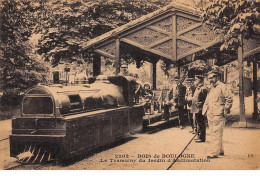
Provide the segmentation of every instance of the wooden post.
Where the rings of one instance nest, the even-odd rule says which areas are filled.
[[[101,57],[98,55],[94,55],[93,60],[93,76],[97,76],[101,74]]]
[[[241,33],[239,36],[239,38],[241,43],[238,49],[238,58],[239,74],[239,93],[240,109],[240,118],[239,127],[244,127],[248,126],[246,124],[245,109],[244,98],[244,94],[243,77],[243,37]]]
[[[176,15],[175,13],[172,17],[172,41],[173,55],[173,59],[171,60],[176,61],[177,61],[177,22]]]
[[[178,76],[181,77],[181,68],[182,67],[178,66]]]
[[[258,116],[258,112],[257,97],[257,86],[258,88],[257,83],[257,63],[256,59],[254,59],[253,64],[253,95],[254,107],[253,118],[257,120]]]
[[[156,73],[157,75],[156,70],[156,66],[157,62],[156,58],[153,58],[152,65],[152,80],[153,86],[152,84],[153,90],[156,90],[156,75],[157,77]]]
[[[224,82],[227,83],[228,70],[227,66],[224,71]]]
[[[66,84],[65,84],[67,87],[68,83],[68,72],[66,72]]]
[[[115,64],[116,70],[116,74],[117,76],[120,72],[121,61],[120,54],[120,40],[118,39],[116,39],[116,60]]]

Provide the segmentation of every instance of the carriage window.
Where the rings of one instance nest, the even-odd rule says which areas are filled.
[[[68,95],[70,102],[71,110],[69,111],[73,111],[82,110],[81,99],[79,95]]]
[[[87,92],[83,92],[82,91],[81,96],[83,99],[84,109],[87,110],[92,110],[102,108],[102,102],[101,93],[98,91],[91,91]]]
[[[23,101],[23,113],[26,114],[53,114],[53,102],[51,98],[52,97],[25,97]]]

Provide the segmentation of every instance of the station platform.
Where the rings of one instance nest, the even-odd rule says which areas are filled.
[[[178,115],[177,117],[178,112],[176,111],[171,113],[171,115],[169,119],[165,118],[163,115],[163,113],[159,113],[155,111],[154,114],[148,114],[147,112],[143,118],[143,128],[149,128],[147,127],[151,128],[156,126],[165,124],[174,121],[178,120]]]

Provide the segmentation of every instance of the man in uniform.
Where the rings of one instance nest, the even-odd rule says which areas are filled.
[[[153,91],[152,93],[151,87],[149,83],[145,83],[143,86],[143,90],[141,96],[142,94],[142,98],[145,103],[145,110],[148,114],[148,112],[151,113],[150,110],[151,112],[151,102],[153,95]]]
[[[173,90],[173,95],[174,101],[176,104],[177,110],[178,108],[179,124],[181,129],[183,129],[183,127],[185,123],[185,111],[184,107],[186,104],[185,98],[186,90],[186,86],[183,85],[182,82],[179,81],[179,77],[177,75],[175,78],[176,85],[177,83],[176,87],[176,91]]]
[[[192,132],[194,135],[196,131],[195,127],[196,125],[194,122],[193,117],[193,113],[191,112],[191,108],[193,95],[195,91],[196,88],[193,83],[193,78],[187,78],[186,82],[187,86],[187,90],[186,93],[185,98],[187,105],[187,113],[190,124],[192,128],[192,131],[189,132]]]
[[[196,122],[197,126],[197,127],[196,131],[198,136],[198,140],[195,142],[205,142],[206,136],[206,129],[205,118],[203,114],[202,116],[202,111],[203,105],[205,101],[207,94],[207,89],[204,85],[204,77],[200,75],[196,75],[194,84],[196,88],[196,89],[192,98],[191,112],[193,113],[195,122]]]
[[[219,73],[216,71],[211,71],[208,75],[208,79],[211,85],[211,87],[208,94],[204,104],[202,114],[207,116],[210,133],[211,138],[210,145],[210,152],[208,156],[206,157],[211,158],[216,158],[220,155],[224,155],[224,150],[222,141],[223,133],[225,122],[225,117],[230,111],[231,106],[232,108],[232,101],[233,99],[231,95],[230,90],[224,83],[220,82],[218,77]]]

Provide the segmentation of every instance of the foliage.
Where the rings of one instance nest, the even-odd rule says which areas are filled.
[[[174,63],[168,60],[163,60],[160,65],[161,70],[163,70],[165,74],[165,75],[170,76],[171,74],[172,69],[176,66],[173,64]]]
[[[203,22],[213,24],[216,32],[220,35],[222,35],[222,39],[223,43],[220,50],[227,49],[236,50],[239,45],[240,45],[239,34],[243,34],[245,38],[252,35],[253,31],[253,26],[259,22],[260,18],[260,14],[259,2],[254,1],[250,0],[214,0],[210,3],[209,3],[203,14]]]
[[[23,0],[15,1],[11,0],[1,1],[0,8],[0,16],[1,14],[0,23],[0,35],[1,41],[0,45],[1,79],[0,81],[1,87],[5,94],[9,93],[13,94],[15,93],[19,94],[20,92],[25,90],[29,87],[34,85],[43,80],[44,76],[42,73],[46,70],[40,59],[38,60],[35,58],[37,57],[32,51],[33,48],[30,44],[29,40],[34,28],[33,29],[34,25],[37,20],[34,20],[33,15],[36,9],[29,0]]]
[[[191,76],[192,77],[195,75],[193,74],[198,75],[202,75],[206,73],[210,70],[210,68],[206,62],[201,60],[197,60],[187,65],[186,67],[189,71],[191,73],[189,73]]]
[[[48,17],[47,21],[50,26],[42,26],[45,28],[42,33],[42,37],[39,43],[39,48],[38,52],[47,60],[51,60],[54,67],[62,60],[70,62],[83,58],[86,60],[92,57],[92,53],[83,53],[81,44],[89,40],[124,24],[141,16],[151,12],[168,3],[171,0],[166,0],[162,1],[158,0],[144,0],[140,1],[132,0],[49,0],[42,4],[47,11],[46,17]]]
[[[143,67],[137,68],[135,63],[129,64],[128,69],[128,70],[129,75],[137,75],[137,80],[142,86],[145,83],[150,83],[148,84],[152,85],[151,78],[151,73],[149,72],[151,67],[151,63],[145,62],[144,62],[142,66]]]

